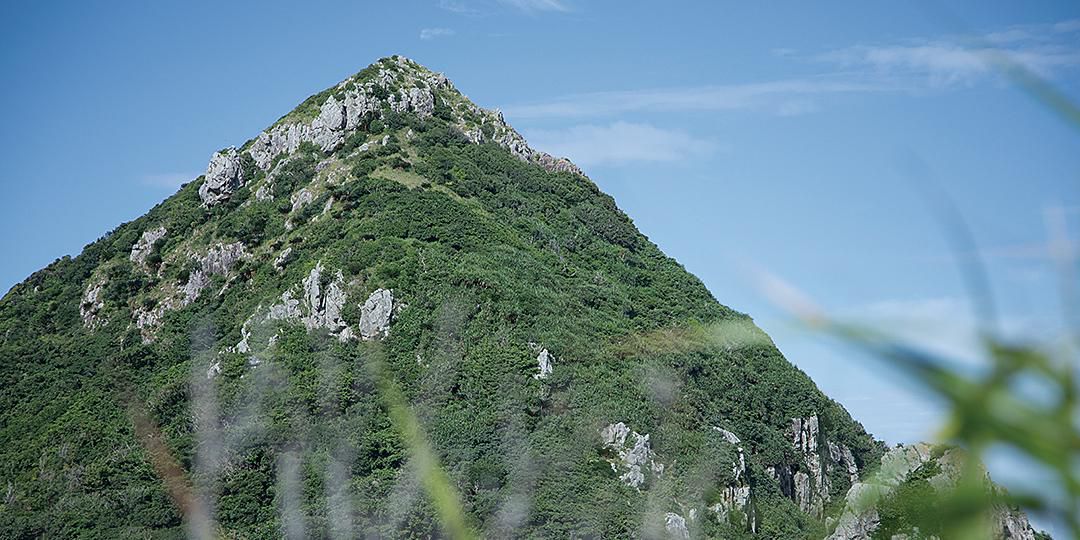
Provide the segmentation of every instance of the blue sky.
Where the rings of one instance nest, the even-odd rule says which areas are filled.
[[[753,315],[789,357],[878,436],[894,443],[928,438],[939,408],[881,367],[794,326],[759,285],[764,272],[781,278],[834,315],[887,326],[920,343],[973,362],[970,304],[943,230],[917,186],[930,183],[952,197],[973,232],[999,304],[1001,324],[1011,335],[1055,336],[1063,325],[1050,238],[1080,239],[1080,134],[986,63],[986,50],[1002,51],[1077,100],[1080,96],[1080,4],[1065,2],[947,2],[838,2],[833,4],[720,2],[639,2],[568,0],[434,0],[403,2],[195,2],[5,3],[0,9],[0,101],[5,110],[0,136],[4,212],[0,213],[0,289],[5,290],[62,254],[72,254],[120,223],[134,218],[202,172],[213,150],[247,140],[304,99],[383,56],[402,53],[448,76],[481,106],[498,108],[536,147],[572,158],[630,215],[645,234],[703,279],[721,302]],[[1075,248],[1065,259],[1075,268]]]

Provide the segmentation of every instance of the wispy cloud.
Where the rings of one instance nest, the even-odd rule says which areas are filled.
[[[153,174],[145,175],[139,179],[142,184],[148,186],[158,188],[174,190],[198,177],[198,173],[163,173],[159,174]]]
[[[853,81],[845,81],[828,78],[783,80],[772,82],[664,89],[599,92],[566,96],[542,102],[507,106],[502,108],[506,115],[515,119],[534,118],[603,116],[635,112],[712,111],[755,109],[782,115],[802,114],[816,109],[812,98],[828,94],[874,91],[884,89],[876,85]]]
[[[570,11],[570,6],[563,0],[498,0],[502,4],[513,7],[526,12],[548,11],[565,12]]]
[[[1017,64],[1045,78],[1053,77],[1064,70],[1080,66],[1080,49],[1076,35],[1080,30],[1080,21],[1070,20],[1054,24],[1014,26],[978,35],[911,39],[892,43],[862,44],[816,55],[815,60],[839,65],[849,69],[867,69],[880,76],[921,80],[938,87],[962,84],[969,85],[993,75],[998,69],[997,64],[1003,61]]]
[[[425,28],[420,31],[419,36],[421,40],[432,40],[440,38],[453,36],[456,32],[452,29],[446,28]]]
[[[460,0],[440,0],[438,4],[439,8],[453,13],[469,15],[480,14],[479,10]]]
[[[616,122],[606,125],[580,125],[562,129],[527,130],[526,135],[534,146],[556,155],[566,156],[580,165],[618,165],[639,162],[655,162],[676,161],[703,155],[716,150],[718,145],[710,141],[700,139],[682,131],[659,128],[648,124],[623,122]]]

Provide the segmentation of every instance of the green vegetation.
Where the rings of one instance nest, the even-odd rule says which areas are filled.
[[[87,246],[79,257],[60,259],[14,288],[0,304],[0,488],[12,487],[0,508],[0,537],[178,537],[191,523],[204,523],[224,537],[265,538],[298,528],[313,538],[337,533],[382,537],[622,537],[655,535],[666,512],[696,513],[695,534],[728,538],[821,538],[826,524],[798,510],[767,470],[777,466],[806,466],[790,442],[791,419],[817,414],[825,440],[850,447],[861,470],[874,466],[884,449],[783,356],[749,317],[719,304],[698,279],[665,255],[589,179],[525,164],[495,144],[470,145],[448,121],[456,95],[439,95],[434,116],[388,115],[328,156],[310,144],[275,160],[276,173],[255,171],[227,204],[205,210],[193,182],[148,213]],[[343,316],[355,326],[360,305],[375,288],[391,289],[401,307],[385,340],[343,342],[319,329],[257,317],[305,278],[317,263],[342,275],[348,294]],[[194,276],[193,258],[215,243],[242,242],[249,257],[212,281],[192,304],[166,312],[149,343],[131,323],[133,310],[163,305],[169,291]],[[627,485],[611,467],[615,454],[600,443],[599,428],[620,421],[650,438],[651,449],[666,469],[650,473],[641,492]],[[757,533],[749,532],[750,515],[735,511],[722,523],[706,508],[733,479],[734,450],[712,427],[730,429],[743,440]],[[161,225],[170,233],[151,253],[159,276],[132,266],[127,253],[142,231]],[[95,279],[104,278],[103,327],[84,329],[79,310],[84,290]],[[319,183],[316,200],[293,212],[289,196],[313,182]],[[535,379],[540,346],[555,355],[554,372],[545,379]],[[831,496],[837,502],[850,485],[845,473],[833,475]],[[391,136],[388,145],[358,150],[374,133]],[[291,115],[308,116],[321,101],[315,95]],[[253,353],[234,352],[245,328]],[[293,253],[281,270],[271,263],[287,247]],[[884,517],[902,524],[906,501]],[[258,200],[251,191],[269,185],[271,200]]]

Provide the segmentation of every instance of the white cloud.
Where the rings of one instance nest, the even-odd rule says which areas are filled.
[[[198,174],[186,173],[164,173],[160,174],[152,174],[143,176],[140,180],[142,184],[152,187],[170,189],[174,190],[178,188],[182,185],[193,180],[198,177]]]
[[[499,0],[500,3],[513,7],[526,12],[543,11],[551,11],[566,12],[571,10],[564,0]]]
[[[703,155],[716,150],[714,143],[696,138],[682,131],[662,129],[648,124],[623,122],[619,121],[606,125],[579,125],[564,129],[552,129],[530,130],[526,133],[533,146],[559,156],[566,156],[579,165],[617,165],[635,162],[653,162],[676,161]]]
[[[479,13],[479,10],[471,7],[467,4],[459,0],[440,0],[438,6],[442,9],[454,13],[471,15]]]
[[[782,115],[798,114],[814,110],[813,97],[828,94],[883,90],[879,86],[857,82],[822,79],[799,79],[757,83],[649,90],[610,91],[566,96],[544,102],[506,106],[501,109],[510,118],[536,118],[604,116],[630,112],[716,111],[726,110],[759,109]]]
[[[421,40],[433,40],[439,38],[452,36],[456,33],[453,29],[445,28],[425,28],[420,31],[419,36]]]
[[[1080,21],[1073,20],[1043,25],[1020,25],[978,35],[912,39],[893,43],[858,45],[817,55],[816,60],[840,65],[846,68],[868,69],[880,76],[920,79],[938,87],[960,84],[970,85],[999,71],[1002,63],[1019,65],[1045,78],[1052,77],[1064,70],[1080,66],[1080,50],[1073,34],[1080,29]]]

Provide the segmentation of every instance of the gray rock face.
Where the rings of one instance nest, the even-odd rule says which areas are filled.
[[[671,512],[665,513],[665,531],[668,538],[676,540],[689,540],[690,536],[685,519],[678,514]]]
[[[276,270],[283,270],[285,266],[291,259],[293,251],[291,247],[288,247],[280,253],[275,259],[273,263]]]
[[[212,379],[216,377],[222,373],[222,368],[220,360],[217,360],[208,367],[207,374],[207,380]]]
[[[292,204],[291,211],[294,212],[298,210],[307,204],[311,203],[314,199],[312,192],[305,188],[302,188],[291,196],[290,200]]]
[[[293,297],[293,293],[290,289],[281,294],[281,301],[273,305],[269,308],[268,319],[273,320],[300,320],[304,315],[300,309],[300,300]]]
[[[709,510],[715,513],[721,521],[726,521],[732,512],[737,510],[745,515],[751,531],[756,531],[756,517],[750,505],[751,489],[747,477],[745,454],[740,439],[733,432],[717,427],[713,427],[714,431],[718,432],[724,440],[735,447],[737,451],[737,459],[730,465],[732,470],[734,479],[732,483],[719,491],[719,501],[710,506]]]
[[[533,375],[535,379],[543,379],[549,376],[553,371],[553,362],[554,358],[546,348],[541,350],[537,358],[538,366],[538,373]]]
[[[435,92],[442,89],[453,89],[452,85],[443,75],[431,72],[408,59],[399,56],[395,61],[400,69],[397,74],[381,66],[372,81],[359,82],[351,78],[339,84],[336,93],[321,104],[317,117],[308,123],[299,122],[276,125],[260,134],[248,149],[256,164],[265,171],[276,155],[293,153],[303,142],[311,142],[327,153],[339,147],[348,135],[365,125],[369,119],[384,117],[384,107],[395,113],[413,113],[422,118],[433,115],[435,110]],[[469,104],[470,116],[481,119],[480,126],[466,125],[462,116],[456,123],[458,130],[476,145],[488,141],[501,145],[518,158],[554,172],[565,172],[582,175],[581,170],[568,160],[532,149],[518,132],[508,125],[500,112],[486,110]],[[394,86],[400,87],[382,98],[378,97],[384,90]],[[491,137],[485,137],[481,126],[492,127]]]
[[[1017,512],[1005,507],[1000,507],[996,513],[996,521],[995,526],[998,537],[1004,540],[1035,540],[1035,533],[1026,515],[1022,512]]]
[[[344,281],[342,273],[339,269],[326,286],[322,286],[324,269],[320,261],[316,266],[302,282],[304,294],[304,305],[309,315],[302,320],[308,330],[319,328],[326,329],[335,334],[348,326],[341,316],[345,301]]]
[[[482,129],[478,128],[469,129],[463,122],[458,122],[458,129],[474,144],[480,144],[487,141],[500,145],[520,160],[537,165],[551,172],[566,172],[584,176],[583,172],[576,165],[564,158],[557,158],[544,152],[538,151],[530,147],[522,135],[507,123],[501,112],[497,110],[491,111],[472,105],[471,110],[474,116],[482,117],[482,125],[491,127],[491,137],[485,137]]]
[[[834,443],[830,441],[827,444],[831,461],[841,467],[847,473],[850,483],[853,484],[858,481],[858,467],[853,454],[847,446]]]
[[[367,118],[382,117],[384,103],[391,111],[399,113],[410,112],[422,117],[433,115],[435,99],[433,89],[448,87],[448,83],[444,77],[407,65],[410,61],[402,59],[402,66],[406,68],[404,87],[382,99],[375,97],[378,92],[377,87],[387,88],[396,76],[383,67],[374,80],[359,84],[350,79],[339,84],[341,99],[332,95],[321,105],[319,115],[309,123],[280,124],[260,134],[249,150],[257,165],[265,170],[277,154],[294,152],[303,142],[311,142],[325,152],[330,152],[341,145],[347,135],[362,126]]]
[[[155,242],[165,237],[167,231],[165,227],[157,227],[157,228],[144,231],[140,238],[133,246],[129,257],[132,262],[141,267],[146,268],[145,260],[152,250]]]
[[[849,490],[846,496],[845,506],[834,532],[827,540],[868,540],[880,522],[875,503],[888,494],[906,479],[909,474],[931,458],[931,449],[929,445],[917,444],[892,449],[882,457],[879,471],[873,478],[865,482],[857,482]]]
[[[230,148],[214,154],[211,159],[204,177],[204,181],[199,190],[200,197],[206,206],[212,206],[220,203],[228,199],[236,189],[240,187],[242,179],[242,167],[240,155],[236,148]]]
[[[962,473],[965,454],[957,449],[946,450],[935,459],[932,446],[922,443],[891,448],[881,459],[879,471],[871,477],[853,484],[846,495],[845,505],[835,530],[826,540],[869,540],[881,522],[876,505],[906,480],[911,473],[934,459],[940,467],[940,472],[927,480],[937,493],[946,493],[956,487]],[[993,509],[993,538],[1004,540],[1034,540],[1035,534],[1025,514],[1003,506]]]
[[[665,465],[655,460],[655,456],[650,446],[648,434],[642,435],[633,431],[621,421],[602,428],[600,432],[601,439],[605,447],[613,451],[617,457],[617,462],[611,462],[612,470],[620,474],[620,479],[628,485],[638,489],[646,482],[645,473],[650,470],[657,476],[661,475]]]
[[[388,336],[391,319],[393,314],[393,296],[390,290],[380,288],[373,292],[361,307],[361,319],[359,325],[359,331],[361,339],[368,340]]]
[[[800,463],[768,468],[769,474],[778,481],[782,492],[796,503],[802,511],[820,518],[824,510],[825,504],[830,500],[831,482],[828,473],[838,467],[845,471],[850,481],[855,482],[858,478],[858,468],[851,450],[844,445],[825,440],[820,431],[819,421],[816,413],[807,417],[792,419],[790,431],[792,445],[801,459]]]
[[[344,342],[354,335],[341,315],[346,299],[343,275],[339,269],[329,280],[325,278],[323,265],[320,261],[301,282],[299,298],[295,297],[292,289],[283,292],[280,301],[270,307],[266,317],[269,320],[292,320],[302,323],[307,330],[324,329]]]
[[[829,499],[829,483],[823,467],[819,446],[819,424],[817,414],[804,418],[793,418],[791,430],[793,446],[802,457],[806,467],[806,471],[801,470],[793,474],[795,500],[802,511],[819,516],[823,508],[823,503]]]
[[[85,327],[91,329],[104,325],[106,321],[99,315],[104,306],[104,302],[101,296],[104,285],[103,281],[91,282],[84,292],[80,304],[80,315]]]
[[[198,268],[189,275],[188,282],[181,287],[182,297],[180,306],[186,306],[195,300],[205,287],[209,285],[213,276],[227,274],[234,264],[246,256],[243,244],[239,242],[228,244],[217,244],[211,247],[203,257],[195,259]]]

